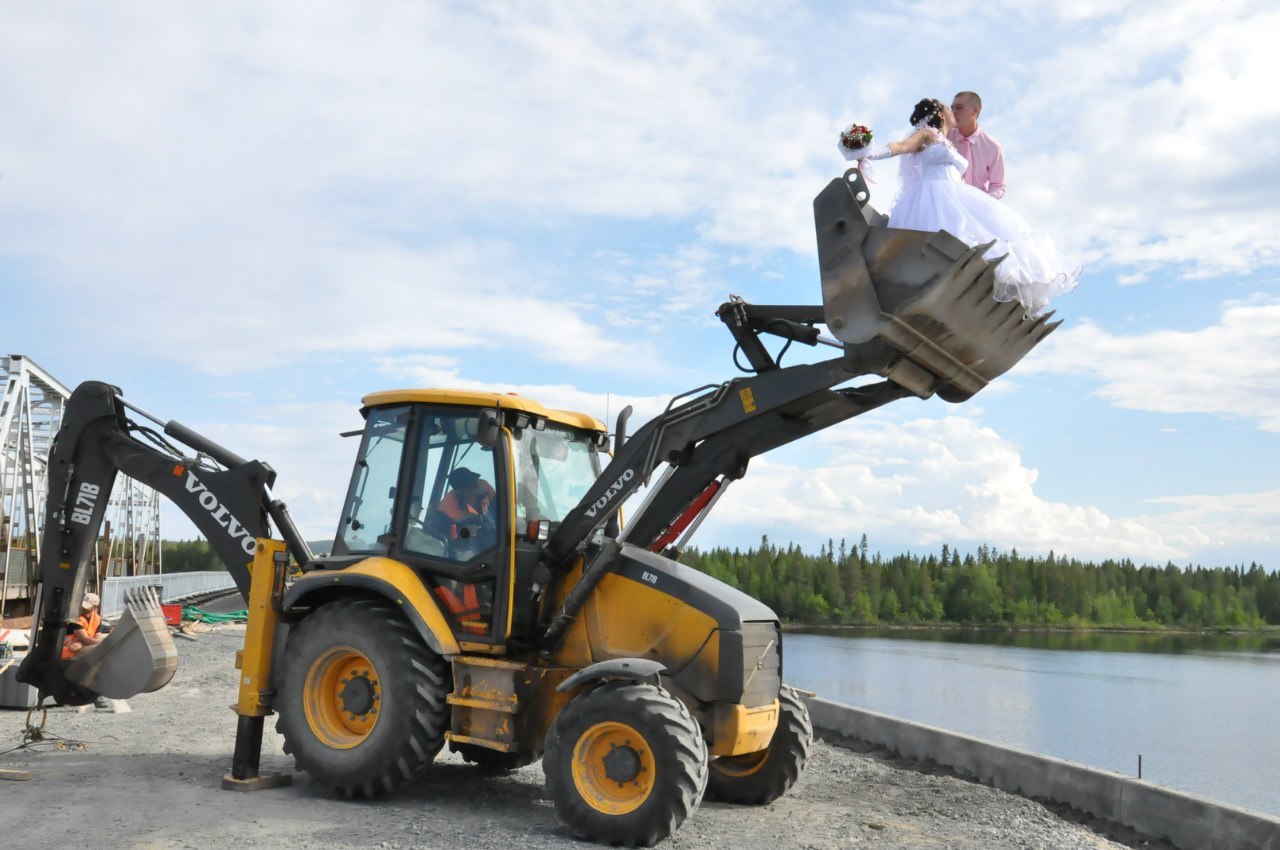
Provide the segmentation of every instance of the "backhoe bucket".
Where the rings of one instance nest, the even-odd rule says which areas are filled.
[[[944,230],[933,233],[887,228],[886,218],[869,205],[869,192],[860,172],[851,168],[843,177],[832,181],[814,201],[825,322],[835,337],[851,345],[879,337],[902,355],[882,374],[924,399],[935,392],[947,402],[964,401],[1011,368],[1061,322],[1025,318],[1021,303],[996,301],[992,298],[996,260],[989,262],[981,256],[991,245],[968,246]]]
[[[140,693],[158,690],[171,680],[177,668],[177,650],[164,619],[163,612],[154,590],[146,589],[129,595],[124,614],[102,643],[87,650],[68,664],[65,673],[69,680],[100,695],[113,699],[127,699]]]

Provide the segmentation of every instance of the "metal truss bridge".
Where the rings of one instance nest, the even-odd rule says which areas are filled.
[[[44,512],[48,486],[47,466],[50,447],[62,423],[63,411],[71,390],[26,356],[0,354],[0,616],[30,614],[34,600],[35,572],[45,519]],[[108,577],[156,575],[162,573],[159,496],[154,490],[122,475],[117,481],[100,534],[94,573],[89,580],[89,589],[100,591]]]

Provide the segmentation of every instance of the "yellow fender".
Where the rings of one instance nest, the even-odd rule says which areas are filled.
[[[370,557],[341,570],[313,570],[297,580],[285,593],[281,603],[283,612],[287,614],[356,591],[371,592],[386,599],[404,612],[429,648],[446,659],[461,653],[448,621],[423,581],[413,570],[396,560],[383,557]]]

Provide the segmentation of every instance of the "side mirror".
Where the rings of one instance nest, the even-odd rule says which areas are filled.
[[[485,409],[480,411],[478,428],[476,440],[481,446],[492,449],[498,445],[501,435],[501,425],[499,416],[496,410],[490,409]]]

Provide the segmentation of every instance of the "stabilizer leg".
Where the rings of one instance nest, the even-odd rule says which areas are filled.
[[[292,776],[286,773],[261,774],[259,770],[264,719],[272,713],[271,665],[278,614],[275,605],[281,594],[288,560],[285,542],[262,538],[258,540],[257,552],[252,563],[247,625],[243,650],[238,654],[236,666],[241,672],[238,703],[233,707],[239,716],[231,772],[223,777],[222,786],[225,790],[248,791],[291,785]]]

